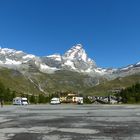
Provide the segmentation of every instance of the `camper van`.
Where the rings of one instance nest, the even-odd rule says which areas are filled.
[[[28,101],[27,98],[23,97],[17,97],[13,99],[13,105],[28,105]]]
[[[51,99],[50,104],[60,104],[60,98],[57,98],[55,97]]]

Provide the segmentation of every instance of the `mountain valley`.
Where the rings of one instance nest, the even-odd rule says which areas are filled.
[[[121,68],[115,69],[109,69],[101,68],[97,67],[96,62],[88,57],[88,56],[80,43],[79,45],[74,46],[69,50],[62,56],[58,54],[43,57],[39,57],[31,54],[27,54],[21,51],[17,51],[12,49],[4,48],[0,48],[0,81],[7,87],[20,93],[29,94],[37,94],[42,93],[47,95],[48,94],[59,92],[64,92],[69,91],[75,92],[81,94],[90,95],[108,94],[108,91],[113,89],[120,88],[124,88],[139,81],[140,77],[140,63],[138,63]]]

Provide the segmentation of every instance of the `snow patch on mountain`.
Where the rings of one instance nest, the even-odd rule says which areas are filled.
[[[31,59],[35,58],[35,56],[31,54],[29,54],[24,56],[23,55],[23,59]]]
[[[95,68],[97,69],[94,69],[96,73],[101,74],[99,75],[103,75],[107,73],[106,69],[99,68]]]
[[[42,72],[47,73],[51,73],[49,74],[56,72],[54,71],[60,70],[55,67],[50,67],[44,64],[40,64],[39,70]]]
[[[15,53],[16,51],[17,50],[6,48],[0,48],[0,53],[2,54],[11,53]]]
[[[53,54],[55,55],[50,55],[46,57],[53,59],[57,61],[62,61],[62,59],[60,55],[58,54]]]
[[[9,65],[7,64],[12,65],[20,65],[22,63],[19,61],[17,61],[6,58],[6,60],[4,64],[6,64]]]
[[[121,68],[120,70],[124,70],[124,71],[134,67],[134,65],[129,65],[129,66]]]
[[[140,62],[139,62],[137,63],[136,64],[136,65],[140,65]]]
[[[73,62],[70,60],[65,60],[65,61],[64,65],[61,66],[68,66],[72,68],[73,70],[77,70],[76,69]]]

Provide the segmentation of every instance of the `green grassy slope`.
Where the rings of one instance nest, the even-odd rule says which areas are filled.
[[[113,89],[131,86],[133,84],[140,81],[140,74],[130,76],[122,78],[118,78],[114,80],[110,81],[108,81],[102,78],[100,78],[101,84],[96,86],[93,85],[97,84],[97,78],[90,77],[86,75],[80,74],[75,72],[65,71],[57,71],[56,73],[52,74],[47,74],[39,72],[30,72],[25,76],[19,72],[18,71],[4,68],[0,68],[0,81],[7,87],[20,93],[33,94],[37,94],[42,93],[39,89],[39,88],[44,90],[46,94],[47,93],[52,93],[59,92],[72,91],[77,93],[81,93],[87,95],[108,95],[108,91]]]
[[[6,86],[4,87],[10,88],[10,89],[15,91],[19,93],[31,94],[35,94],[40,93],[40,92],[37,87],[36,87],[26,78],[19,72],[18,71],[4,68],[1,68],[0,71],[0,81]]]
[[[66,71],[57,71],[56,73],[52,74],[48,74],[40,73],[39,75],[33,76],[32,74],[32,79],[38,83],[40,83],[41,87],[47,91],[49,93],[53,93],[58,91],[59,93],[59,91],[63,92],[68,91],[72,91],[76,92],[83,93],[84,89],[87,89],[94,84],[94,81],[96,84],[96,78],[91,79],[89,76],[74,72]]]
[[[93,95],[108,95],[110,89],[111,90],[121,88],[125,88],[131,86],[137,82],[140,82],[140,74],[136,74],[138,75],[133,75],[125,77],[119,78],[114,79],[116,80],[107,81],[103,83],[102,83],[99,85],[92,88],[89,88],[88,91],[89,92]]]

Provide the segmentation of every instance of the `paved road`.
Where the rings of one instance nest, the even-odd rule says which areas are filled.
[[[0,108],[0,140],[8,140],[6,139],[13,140],[140,140],[140,106],[130,105],[129,106],[123,105],[114,105],[116,106],[110,105],[31,105],[27,106],[5,106],[2,108]]]

